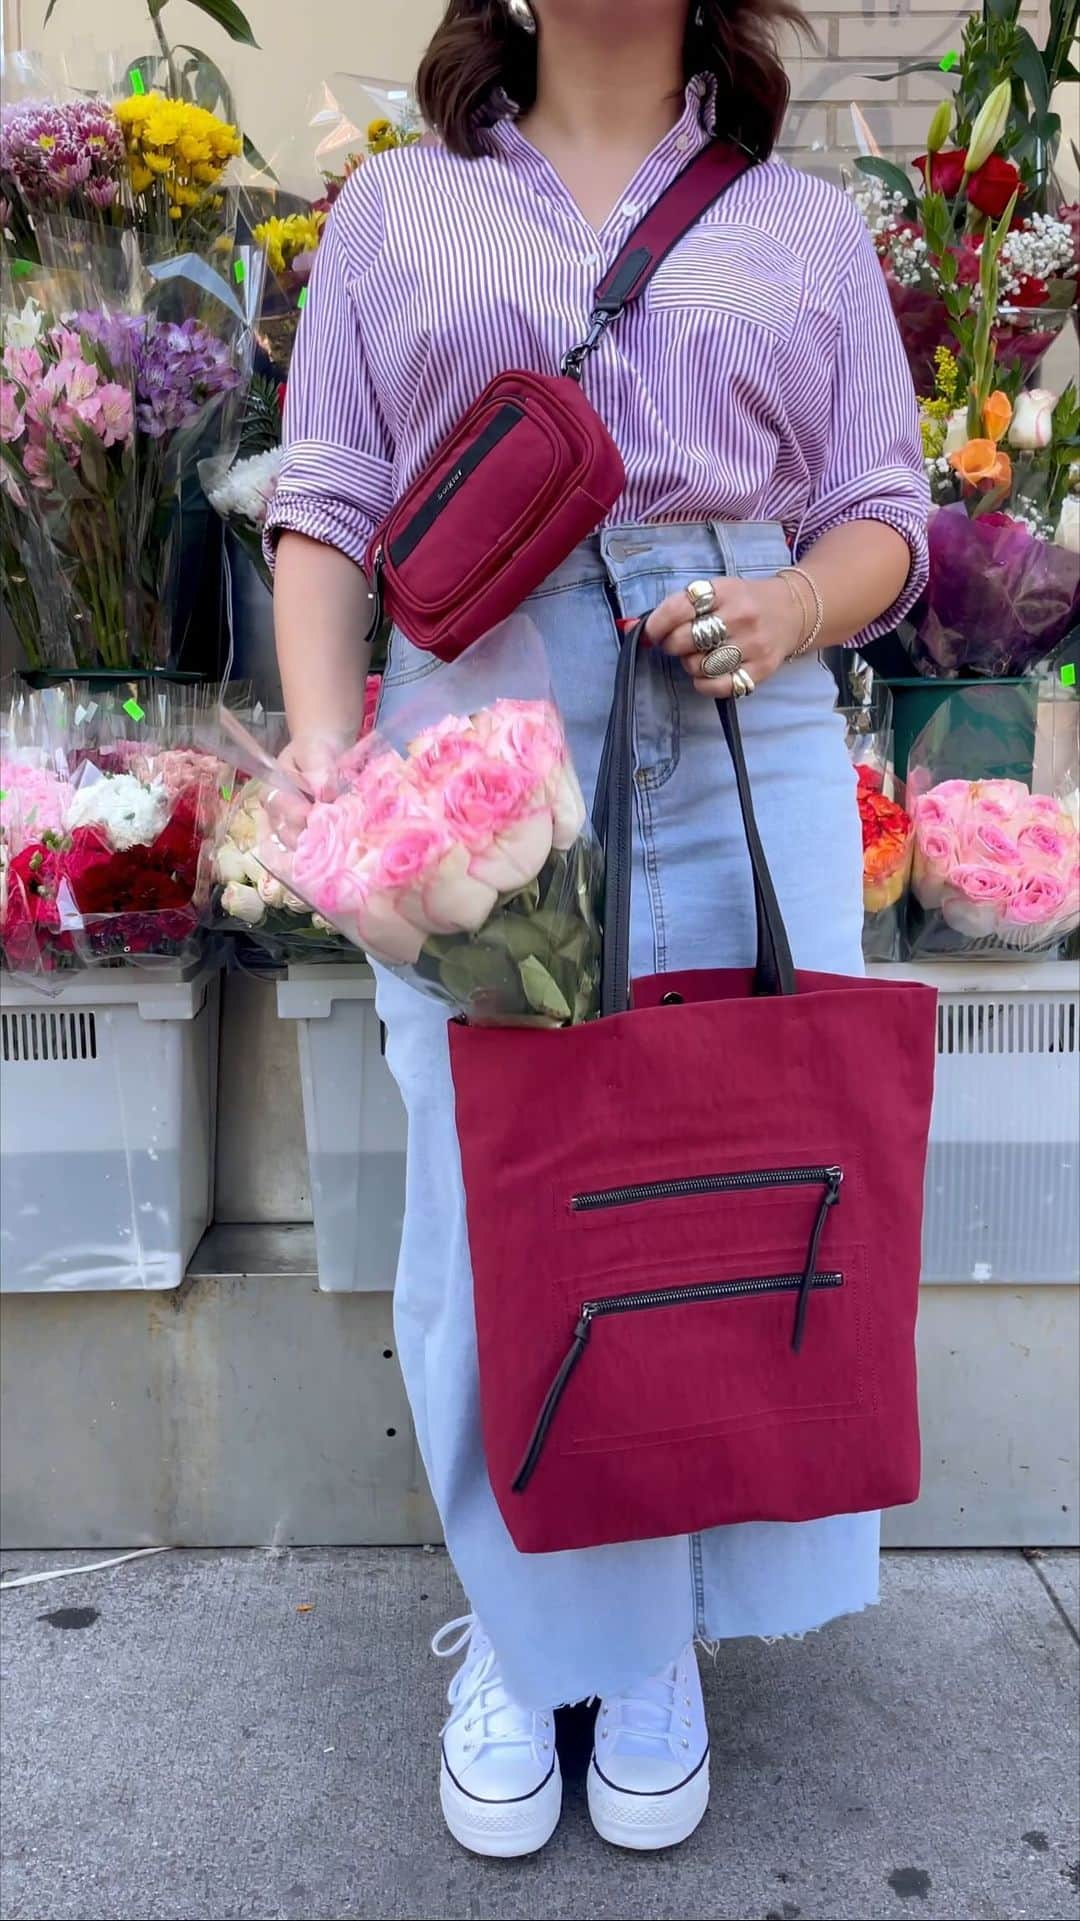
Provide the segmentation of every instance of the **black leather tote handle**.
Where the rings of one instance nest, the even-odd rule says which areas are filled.
[[[617,670],[614,696],[598,779],[593,815],[594,827],[606,855],[604,939],[600,1012],[605,1016],[627,1010],[630,1003],[630,926],[633,838],[634,715],[638,654],[646,619],[642,620],[623,641]],[[768,996],[795,994],[796,982],[790,947],[756,821],[735,700],[716,701],[727,746],[732,759],[743,826],[753,874],[757,930],[755,993]]]

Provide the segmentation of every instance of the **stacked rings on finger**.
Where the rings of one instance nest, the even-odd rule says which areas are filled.
[[[733,692],[736,698],[741,698],[753,694],[756,690],[756,683],[741,665],[733,674]]]
[[[715,591],[711,580],[701,579],[692,581],[687,585],[686,592],[697,617],[711,614],[715,605]]]
[[[709,653],[719,646],[729,643],[729,631],[725,622],[720,615],[713,613],[697,616],[691,626],[691,633],[695,647],[701,653]]]
[[[741,650],[733,643],[728,643],[713,650],[707,655],[702,664],[702,673],[708,679],[718,678],[734,673],[741,668],[742,656]]]

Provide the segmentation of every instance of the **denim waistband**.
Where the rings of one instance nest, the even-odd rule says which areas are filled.
[[[634,524],[610,526],[580,544],[547,578],[539,591],[540,595],[582,585],[621,581],[640,572],[673,575],[685,572],[689,580],[694,573],[759,575],[776,572],[790,564],[790,548],[783,527],[777,522],[697,522],[648,525]]]

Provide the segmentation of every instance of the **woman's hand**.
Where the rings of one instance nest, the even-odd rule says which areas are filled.
[[[715,599],[712,612],[726,622],[730,642],[742,651],[742,666],[757,688],[780,669],[799,645],[808,629],[797,582],[794,594],[779,575],[763,580],[747,581],[731,576],[712,580]],[[686,591],[680,591],[664,600],[652,614],[645,631],[650,644],[679,659],[696,692],[710,699],[730,697],[734,689],[731,674],[709,679],[703,671],[707,655],[697,648],[691,631],[696,612]]]
[[[294,737],[278,756],[278,764],[289,785],[277,789],[268,798],[267,809],[275,836],[287,847],[295,846],[314,801],[332,799],[341,791],[337,770],[341,757],[352,743],[339,734],[307,734]]]

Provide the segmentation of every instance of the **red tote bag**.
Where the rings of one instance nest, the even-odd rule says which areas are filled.
[[[474,1280],[484,1445],[493,1490],[516,1548],[541,1552],[673,1535],[749,1520],[794,1522],[910,1502],[918,1496],[920,1467],[915,1349],[924,1169],[933,1085],[936,995],[922,986],[795,971],[756,825],[734,703],[717,703],[734,765],[755,886],[759,946],[755,970],[672,974],[628,983],[634,690],[640,628],[623,647],[595,818],[608,855],[602,1019],[560,1032],[451,1027],[451,1054]]]

